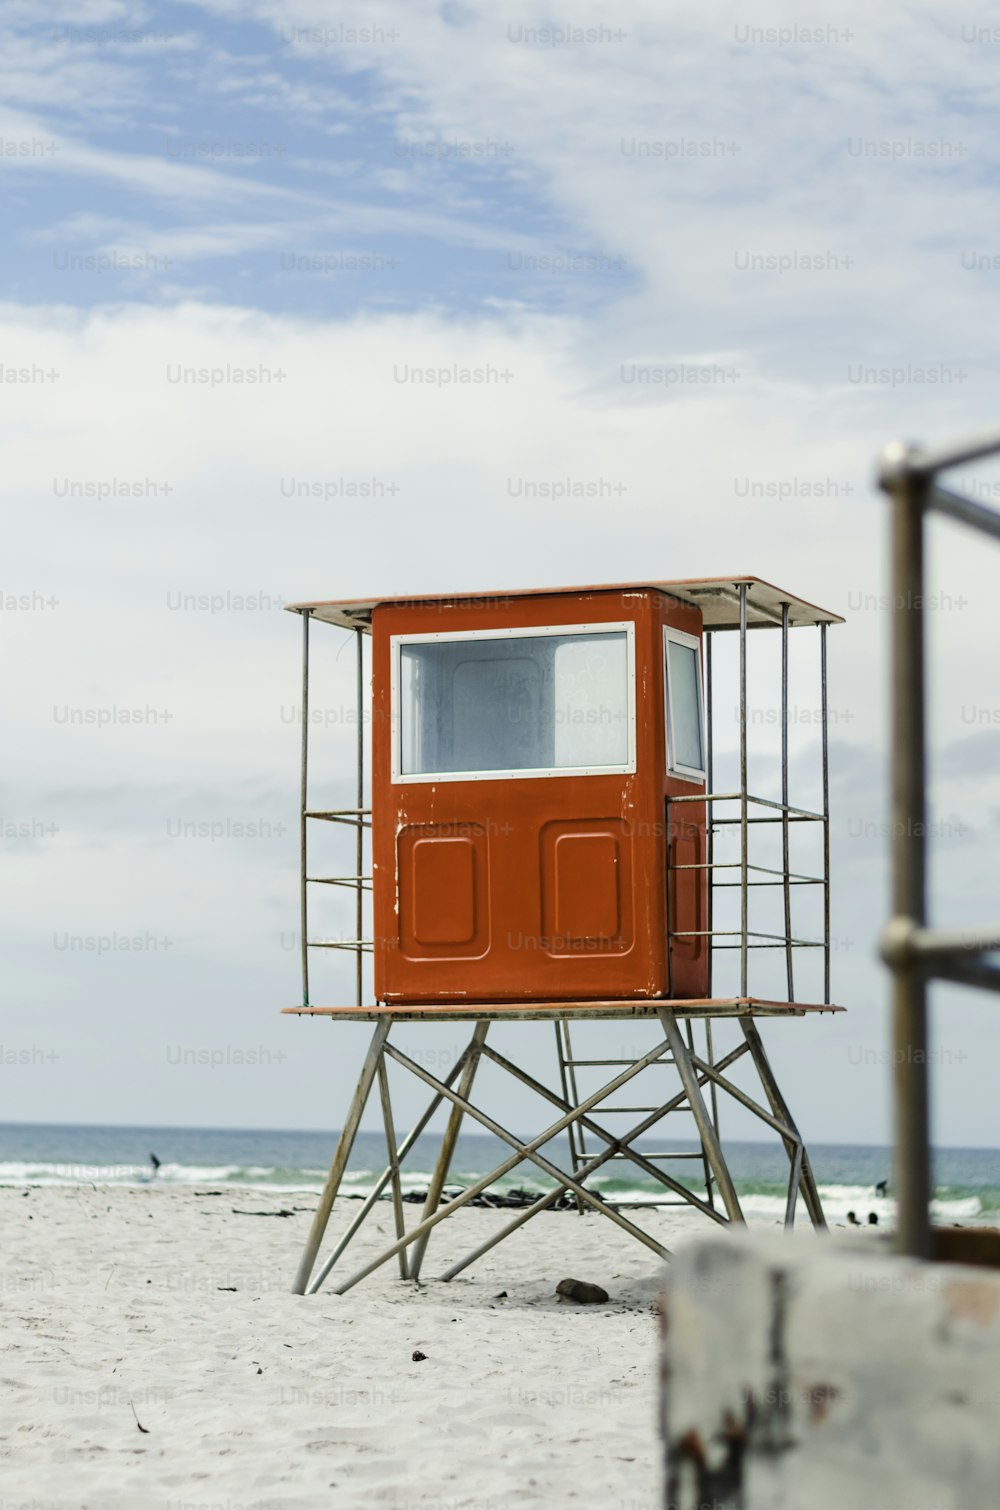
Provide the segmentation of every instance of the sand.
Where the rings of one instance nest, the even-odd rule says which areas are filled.
[[[0,1507],[42,1510],[289,1510],[293,1507],[376,1505],[402,1510],[492,1510],[514,1505],[592,1506],[607,1510],[659,1510],[662,1480],[656,1422],[656,1298],[663,1270],[656,1256],[599,1217],[543,1213],[454,1281],[444,1285],[433,1276],[508,1220],[510,1213],[466,1208],[433,1234],[419,1289],[387,1265],[345,1296],[294,1297],[288,1291],[316,1197],[246,1190],[199,1196],[189,1189],[0,1188],[2,1331],[0,1338]],[[706,1230],[706,1220],[688,1211],[645,1212],[641,1221],[667,1245]],[[597,1282],[613,1297],[607,1306],[579,1306],[554,1294],[566,1276]],[[391,1233],[391,1208],[383,1204],[370,1235],[357,1238],[351,1253],[373,1252]],[[257,1211],[302,1207],[291,1219],[233,1215],[232,1206]]]

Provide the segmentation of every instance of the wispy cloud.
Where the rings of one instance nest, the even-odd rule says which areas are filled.
[[[28,937],[55,896],[63,926],[137,920],[152,906],[262,1012],[283,996],[289,961],[271,933],[295,910],[277,852],[226,845],[157,848],[174,797],[201,820],[232,797],[240,816],[270,805],[296,771],[295,636],[283,599],[633,579],[753,571],[848,616],[830,636],[836,931],[853,946],[836,960],[835,988],[873,1016],[884,992],[873,940],[886,909],[885,700],[889,622],[883,505],[871,487],[872,458],[893,434],[933,438],[996,422],[999,241],[992,214],[998,150],[989,97],[998,47],[978,5],[933,15],[896,0],[874,11],[854,0],[827,23],[793,23],[769,0],[758,13],[630,0],[616,11],[582,0],[557,25],[541,0],[495,6],[343,0],[333,21],[323,0],[213,0],[159,8],[94,2],[6,8],[9,103],[0,123],[9,300],[0,310],[6,481],[15,502],[3,602],[5,704],[22,710],[4,802],[10,817],[77,816],[87,849],[39,880],[52,838],[13,851],[14,919]],[[934,536],[941,590],[930,612],[936,807],[951,825],[971,808],[973,834],[940,842],[944,883],[965,907],[991,885],[987,814],[996,807],[993,665],[995,566],[987,552]],[[322,700],[327,779],[351,761],[353,670],[331,631]],[[811,1040],[789,1051],[814,1119],[839,1129],[843,1097]],[[793,634],[793,699],[814,707],[817,644],[808,632]],[[193,1012],[176,980],[151,973],[144,998],[152,1011]],[[815,768],[815,731],[804,721],[794,734],[797,777]],[[143,714],[138,720],[58,722],[52,709]],[[753,673],[768,698],[767,636],[754,636]],[[987,1135],[969,1111],[967,1140]]]

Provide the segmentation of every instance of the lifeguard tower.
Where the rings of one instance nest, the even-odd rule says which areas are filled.
[[[568,1191],[580,1210],[598,1211],[662,1257],[667,1250],[587,1181],[612,1160],[628,1161],[663,1191],[663,1204],[687,1203],[719,1222],[743,1220],[719,1131],[719,1095],[730,1095],[781,1138],[790,1162],[784,1222],[793,1225],[799,1192],[814,1227],[825,1223],[806,1149],[768,1061],[756,1019],[840,1010],[830,1004],[829,813],[827,743],[827,627],[841,618],[751,576],[409,599],[390,598],[292,605],[302,618],[301,885],[302,1004],[284,1011],[301,1016],[372,1022],[375,1028],[295,1281],[295,1293],[319,1289],[384,1191],[392,1193],[396,1241],[335,1286],[339,1294],[396,1256],[402,1278],[417,1279],[431,1229],[525,1160],[555,1182],[487,1243],[446,1269],[446,1280]],[[356,641],[354,804],[327,808],[310,806],[310,630],[315,621],[345,629]],[[795,807],[789,799],[789,635],[818,628],[819,803]],[[748,634],[763,628],[778,632],[780,704],[771,723],[780,744],[780,779],[768,796],[748,790]],[[386,1168],[314,1280],[313,1269],[364,1111],[377,1082],[387,1146]],[[509,1131],[473,1101],[477,1068],[488,1060],[554,1108],[554,1118],[528,1138]],[[395,1023],[468,1023],[469,1041],[448,1075],[440,1077],[389,1040]],[[726,671],[734,697],[733,780],[714,790],[713,641],[722,633],[737,650]],[[507,1020],[554,1024],[553,1086],[502,1053],[486,1040],[491,1024]],[[468,1188],[441,1202],[464,1117],[510,1146],[510,1156]],[[406,1230],[400,1169],[442,1103],[451,1106],[420,1220]],[[606,1059],[574,1052],[574,1026],[609,1019],[647,1019],[656,1036],[646,1051]],[[354,1004],[314,1004],[309,994],[312,950],[348,950],[356,958]],[[310,936],[314,887],[346,886],[354,892],[354,938]],[[397,1144],[387,1071],[398,1064],[428,1087],[432,1100],[412,1131]],[[316,825],[345,825],[353,834],[351,871],[314,876],[309,855]],[[678,1112],[694,1118],[696,1150],[651,1150],[642,1140]],[[793,969],[800,950],[819,951],[823,979],[812,1003],[796,1000]],[[751,955],[759,949],[783,961],[781,984],[758,996],[750,992]],[[660,1070],[656,1090],[641,1107],[610,1099],[654,1066]],[[793,902],[800,888],[813,888],[814,937],[793,932]],[[817,838],[813,870],[792,868],[792,835],[805,825]],[[764,1106],[726,1072],[747,1055],[763,1089]],[[735,1018],[741,1037],[735,1048],[717,1058],[712,1023]],[[712,994],[717,954],[729,950],[738,968],[725,991]],[[680,1158],[696,1161],[705,1194],[674,1173]],[[571,1168],[561,1168],[543,1150],[565,1134]],[[769,919],[756,916],[759,886],[776,906]],[[373,1000],[365,1002],[366,955],[373,956]],[[369,779],[365,728],[371,727]]]

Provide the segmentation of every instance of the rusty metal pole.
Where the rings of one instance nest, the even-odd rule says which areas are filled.
[[[926,780],[925,729],[924,514],[930,485],[929,475],[910,466],[913,453],[904,448],[892,448],[886,455],[881,481],[891,499],[892,608],[891,615],[892,795],[892,887],[893,929],[900,933],[926,924],[925,784]],[[928,1072],[927,982],[922,964],[912,951],[901,948],[888,960],[893,973],[893,1059],[895,1102],[896,1182],[898,1205],[896,1245],[899,1252],[924,1259],[931,1255],[929,1208],[931,1189]]]

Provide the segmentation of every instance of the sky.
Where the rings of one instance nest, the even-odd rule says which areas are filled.
[[[873,480],[879,453],[896,438],[940,444],[997,424],[1000,145],[994,98],[1000,32],[985,5],[710,8],[626,0],[613,10],[582,0],[560,13],[532,0],[504,4],[193,0],[153,7],[116,0],[0,7],[0,191],[3,197],[0,381],[5,527],[0,599],[6,732],[0,800],[4,956],[0,1120],[318,1128],[339,1126],[368,1030],[279,1017],[297,996],[299,625],[283,605],[309,599],[754,573],[845,617],[830,633],[833,996],[846,1015],[765,1025],[771,1056],[806,1137],[825,1142],[886,1141],[891,1123],[888,990],[876,943],[887,916],[887,507]],[[996,562],[983,542],[938,522],[930,530],[931,889],[937,922],[989,922],[1000,841],[1000,701],[995,644]],[[942,1144],[994,1146],[999,1023],[987,997],[934,990],[934,1137]],[[350,797],[354,663],[337,630],[316,628],[318,783],[331,798]],[[817,632],[792,635],[793,790],[816,799]],[[774,644],[754,649],[754,769],[775,793]],[[450,1028],[402,1031],[400,1043],[446,1064],[459,1047]],[[1000,466],[982,463],[948,479],[985,502],[1000,500]],[[548,1066],[552,1030],[536,1025],[497,1037]],[[324,961],[323,998],[350,1001],[349,961]],[[512,1126],[530,1115],[519,1090],[503,1103]],[[720,751],[736,739],[732,717],[718,720]],[[419,1098],[400,1092],[401,1121]]]

